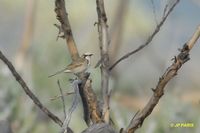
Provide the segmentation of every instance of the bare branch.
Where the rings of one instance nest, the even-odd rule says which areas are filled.
[[[190,59],[189,57],[189,53],[192,48],[200,36],[200,26],[199,26],[194,34],[188,42],[189,43],[186,43],[180,51],[180,52],[175,58],[173,63],[172,64],[166,71],[159,80],[159,81],[155,89],[152,89],[153,93],[153,94],[149,101],[143,109],[138,113],[136,115],[131,121],[129,125],[126,130],[127,133],[134,133],[138,128],[142,126],[144,119],[150,115],[154,108],[158,103],[160,99],[164,94],[164,89],[166,85],[173,77],[177,75],[178,70],[180,69],[182,65]]]
[[[98,24],[99,40],[99,44],[101,56],[102,61],[101,64],[101,87],[103,99],[103,104],[104,102],[103,109],[103,116],[108,116],[110,116],[105,114],[108,113],[109,113],[108,96],[109,77],[109,73],[108,69],[109,65],[109,60],[108,49],[109,45],[108,30],[107,19],[105,10],[104,5],[104,1],[102,0],[96,0],[97,9],[98,19]],[[107,122],[109,121],[109,117],[103,119]]]
[[[63,111],[65,119],[66,117],[66,113],[65,102],[63,93],[59,80],[57,80],[57,83],[61,94],[61,98],[63,106]]]
[[[93,123],[97,123],[102,122],[101,116],[100,113],[100,108],[99,110],[98,105],[96,95],[95,96],[91,85],[92,82],[91,79],[88,79],[86,82],[84,89],[87,96],[87,99],[86,99],[89,106],[89,114],[91,114],[91,119]]]
[[[164,16],[160,22],[156,27],[152,34],[148,37],[145,43],[141,45],[136,49],[126,54],[119,59],[112,65],[109,67],[110,72],[117,64],[118,64],[122,61],[126,59],[130,56],[136,53],[141,50],[145,47],[150,44],[150,43],[158,32],[159,32],[161,28],[165,22],[169,15],[173,10],[177,4],[178,4],[180,0],[176,0],[176,1],[168,11],[165,16]]]
[[[67,133],[69,122],[70,122],[72,113],[73,113],[77,106],[79,101],[78,96],[79,98],[79,84],[82,82],[79,80],[74,80],[72,84],[73,84],[73,88],[75,93],[72,104],[68,112],[68,114],[67,114],[63,123],[61,133]]]
[[[89,77],[89,73],[88,75],[84,75],[83,73],[82,79],[81,77],[82,82],[79,87],[79,91],[82,102],[84,117],[84,119],[87,125],[90,126],[90,118],[91,114],[90,116],[89,106],[87,98],[88,97],[87,92],[87,88],[85,88],[85,85]]]
[[[40,101],[33,93],[29,88],[25,82],[22,78],[16,71],[14,67],[10,61],[5,57],[1,51],[0,52],[0,58],[7,66],[10,70],[12,74],[15,78],[17,82],[21,85],[22,88],[25,92],[35,104],[40,109],[52,120],[60,126],[62,126],[62,121],[56,116],[45,107]]]
[[[66,13],[65,2],[64,0],[55,0],[55,11],[57,15],[57,18],[61,24],[62,31],[64,32],[64,36],[66,39],[66,40],[70,54],[72,59],[72,63],[81,61],[84,59],[80,57],[73,37],[71,28],[69,23],[67,11]],[[89,74],[84,72],[76,76],[78,76],[78,77],[82,82],[79,88],[79,91],[83,105],[84,115],[84,119],[89,126],[90,120],[93,116],[92,115],[94,114],[90,114],[90,110],[92,110],[88,108],[91,106],[88,100],[89,99],[92,97],[95,97],[95,94],[90,86],[90,88],[85,87],[85,84],[89,77]],[[90,91],[90,93],[88,96],[87,91]],[[95,100],[96,103],[97,101],[97,99],[93,99]],[[94,121],[95,124],[98,121]],[[91,89],[92,90],[87,90],[87,89]],[[57,27],[59,28],[58,24]],[[100,117],[100,115],[97,116]]]
[[[165,16],[169,5],[167,3],[164,8],[163,14],[162,18],[166,17]]]
[[[75,43],[72,32],[68,17],[68,15],[66,11],[65,5],[65,1],[63,0],[55,0],[55,11],[57,15],[57,18],[61,24],[62,31],[64,32],[64,36],[66,39],[66,41],[70,54],[73,61],[77,60],[80,56],[79,55],[78,50]]]
[[[187,43],[189,50],[191,50],[195,44],[198,39],[199,39],[200,33],[200,26],[199,26],[194,34],[191,38]]]
[[[92,82],[91,79],[88,79],[89,75],[88,75],[84,78],[82,78],[82,82],[79,88],[79,92],[82,100],[84,112],[84,119],[87,125],[89,126],[93,123],[97,123],[102,122],[100,110],[97,103],[97,99],[95,93],[93,91],[91,83]]]

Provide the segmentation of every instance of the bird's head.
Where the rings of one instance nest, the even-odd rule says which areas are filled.
[[[86,53],[85,53],[81,56],[86,59],[91,58],[91,57],[93,54],[88,52]]]
[[[82,58],[86,59],[87,60],[87,64],[90,65],[91,56],[94,54],[88,52],[86,54],[85,52],[82,56]]]

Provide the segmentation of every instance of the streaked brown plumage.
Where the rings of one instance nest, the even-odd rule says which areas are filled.
[[[49,76],[50,77],[54,76],[63,72],[67,73],[71,73],[78,74],[82,72],[85,72],[88,68],[90,65],[90,61],[92,55],[94,55],[90,53],[87,53],[83,54],[81,58],[79,60],[75,61],[70,64],[64,69],[57,72],[56,73]]]

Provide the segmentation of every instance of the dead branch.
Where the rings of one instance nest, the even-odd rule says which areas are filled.
[[[79,98],[78,100],[79,94],[79,84],[82,82],[79,80],[74,80],[73,83],[72,83],[75,94],[73,98],[73,101],[71,106],[68,111],[68,112],[65,117],[65,119],[63,123],[61,133],[67,133],[68,128],[71,118],[72,114],[76,108],[79,102]]]
[[[89,78],[86,82],[85,87],[84,86],[85,92],[86,92],[88,97],[87,97],[86,101],[87,100],[89,107],[89,111],[91,115],[91,120],[93,123],[97,123],[102,122],[102,120],[100,116],[101,116],[98,106],[97,99],[95,95],[94,94],[91,84],[92,80],[90,79]]]
[[[109,83],[109,73],[108,69],[109,63],[109,58],[108,51],[109,45],[108,30],[107,19],[105,10],[104,5],[104,1],[102,0],[96,0],[97,9],[98,19],[98,25],[99,39],[99,43],[101,58],[101,86],[103,101],[103,116],[105,121],[108,122],[109,122],[109,102],[108,98],[109,88],[108,89]]]
[[[55,0],[55,11],[57,15],[57,18],[61,24],[62,31],[64,32],[64,37],[66,38],[66,42],[71,56],[73,62],[79,61],[83,59],[79,56],[79,53],[75,43],[70,25],[67,12],[66,13],[65,2],[64,0]],[[88,108],[93,105],[89,105],[92,104],[96,105],[93,107],[97,109],[94,110],[98,110],[96,103],[97,103],[97,99],[94,99],[95,103],[92,103],[87,100],[92,98],[95,97],[95,93],[93,92],[92,87],[85,87],[85,83],[86,83],[89,77],[89,74],[85,73],[80,73],[82,74],[78,75],[79,78],[82,82],[79,88],[79,91],[81,98],[83,106],[84,114],[84,119],[88,126],[89,124],[90,126],[90,119],[94,117],[92,116],[95,114],[90,114],[90,113],[92,109]],[[98,119],[96,120],[94,120],[93,123],[98,123],[99,121]],[[98,116],[99,119],[101,115],[96,112],[96,113]],[[91,92],[89,96],[87,93],[87,92]],[[90,89],[92,90],[89,90]]]
[[[61,24],[62,31],[64,32],[64,37],[66,38],[66,42],[71,56],[72,61],[73,61],[77,60],[80,56],[79,55],[78,50],[75,43],[71,28],[69,21],[67,11],[66,13],[65,2],[64,0],[55,0],[55,11],[57,15],[57,18]]]
[[[22,78],[17,72],[11,62],[5,57],[1,51],[0,52],[0,58],[7,66],[11,72],[14,77],[15,77],[16,81],[20,84],[22,88],[25,92],[35,104],[40,109],[52,120],[60,126],[62,126],[62,121],[56,116],[45,107],[40,101],[33,93],[29,88],[25,82]]]
[[[200,26],[199,26],[194,34],[191,38],[183,47],[180,51],[180,52],[176,57],[175,55],[174,61],[172,64],[166,71],[159,80],[159,81],[155,89],[152,89],[153,93],[153,94],[149,101],[146,105],[131,121],[125,132],[128,133],[134,133],[138,128],[142,126],[144,119],[150,115],[154,108],[158,103],[160,99],[164,94],[164,89],[166,85],[173,77],[177,75],[178,70],[180,69],[182,65],[190,59],[189,57],[189,53],[192,48],[200,36]]]
[[[81,78],[82,82],[79,87],[79,92],[82,100],[84,112],[84,119],[87,125],[89,126],[93,123],[97,123],[102,122],[100,111],[99,107],[98,107],[96,95],[93,91],[91,83],[92,82],[91,79],[87,79],[89,78],[89,73],[86,73],[85,77],[83,77]]]
[[[117,60],[114,64],[109,67],[110,72],[117,64],[118,64],[122,61],[126,59],[130,56],[138,52],[144,48],[148,45],[150,44],[150,43],[154,38],[160,30],[163,25],[171,12],[172,12],[175,7],[179,2],[181,0],[176,0],[176,1],[168,11],[165,16],[164,16],[160,22],[156,27],[152,34],[148,37],[145,43],[141,45],[137,48],[134,50],[130,52],[129,52]]]
[[[84,119],[88,127],[89,125],[90,127],[91,122],[90,121],[90,117],[89,104],[87,98],[87,92],[86,93],[85,89],[87,90],[87,87],[86,89],[85,86],[87,79],[88,81],[89,75],[90,74],[86,75],[82,75],[85,77],[81,78],[82,82],[79,86],[79,91],[82,102],[83,107]]]

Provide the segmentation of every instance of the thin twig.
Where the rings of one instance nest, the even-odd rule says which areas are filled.
[[[75,110],[77,106],[79,101],[78,96],[79,98],[79,84],[82,82],[79,80],[74,80],[72,84],[73,84],[73,88],[75,93],[72,104],[68,112],[68,114],[67,114],[63,123],[61,133],[67,133],[68,126],[71,119],[71,116],[74,111]]]
[[[167,3],[164,8],[163,14],[162,18],[164,18],[167,11],[169,5]]]
[[[178,4],[180,0],[176,0],[176,1],[168,11],[166,14],[162,19],[159,24],[158,24],[153,32],[148,38],[145,43],[141,45],[136,49],[130,52],[129,52],[117,60],[114,64],[109,67],[110,72],[117,64],[118,64],[122,61],[126,59],[130,56],[136,53],[141,50],[145,47],[150,44],[150,43],[158,32],[159,32],[161,28],[165,22],[169,15],[173,10],[177,4]]]
[[[178,70],[180,69],[182,65],[190,59],[189,57],[189,53],[192,48],[200,36],[200,26],[199,26],[194,34],[189,41],[185,44],[184,45],[177,56],[176,55],[174,61],[172,64],[165,72],[159,80],[159,81],[155,89],[152,89],[153,93],[152,97],[150,99],[146,105],[131,121],[129,125],[126,130],[126,133],[134,133],[138,128],[142,126],[144,120],[150,115],[154,108],[158,103],[160,99],[164,94],[164,89],[166,85],[173,77],[177,75]]]
[[[104,102],[103,109],[103,116],[104,116],[108,116],[107,118],[104,117],[104,119],[107,123],[109,121],[109,117],[110,116],[105,114],[108,113],[109,108],[108,97],[108,93],[109,87],[108,89],[109,83],[109,73],[108,69],[109,65],[109,57],[108,53],[109,43],[108,30],[107,19],[105,10],[104,5],[104,0],[96,0],[97,9],[98,19],[98,24],[99,40],[99,44],[101,56],[102,61],[101,64],[101,87],[103,99],[103,104]]]
[[[64,117],[66,117],[66,113],[65,102],[63,93],[59,80],[57,80],[57,83],[60,91],[62,103],[63,105],[63,109]]]
[[[55,96],[49,99],[51,100],[54,101],[52,100],[56,100],[62,97],[62,95],[56,95],[58,96]],[[74,92],[67,92],[63,94],[63,96],[66,96],[74,94]]]
[[[0,58],[7,66],[10,70],[12,74],[15,78],[17,82],[21,85],[22,88],[25,92],[35,104],[40,109],[52,120],[60,126],[62,126],[62,121],[55,115],[46,108],[40,101],[33,93],[29,88],[25,82],[22,78],[17,72],[11,62],[5,57],[1,51],[0,52]]]

